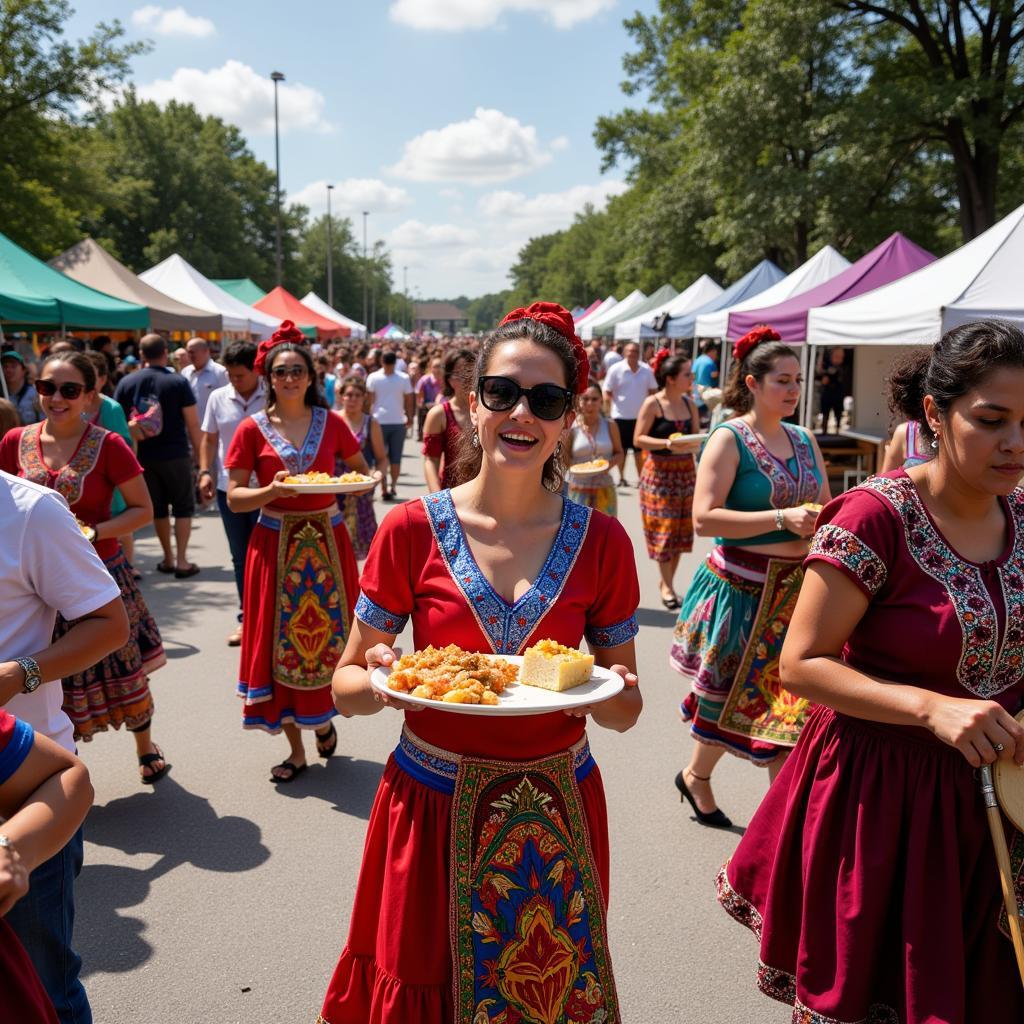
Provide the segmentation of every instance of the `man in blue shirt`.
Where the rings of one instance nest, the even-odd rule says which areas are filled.
[[[701,396],[701,392],[704,388],[711,387],[716,388],[720,387],[719,361],[720,355],[720,347],[717,341],[708,339],[701,343],[701,354],[693,361],[692,370],[694,376],[695,396],[702,427],[707,427],[710,421],[710,411]]]

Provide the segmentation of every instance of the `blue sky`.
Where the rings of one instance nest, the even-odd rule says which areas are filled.
[[[603,176],[591,135],[597,117],[623,108],[621,59],[631,46],[621,22],[635,11],[654,12],[656,0],[356,0],[228,3],[219,0],[149,3],[142,0],[80,0],[69,30],[72,36],[87,32],[98,21],[119,18],[131,37],[151,40],[153,51],[135,61],[132,80],[142,95],[163,102],[178,98],[240,126],[257,155],[273,166],[273,95],[268,73],[277,69],[287,76],[280,88],[282,186],[289,198],[303,200],[317,214],[326,208],[326,182],[333,182],[332,211],[351,217],[361,239],[363,210],[369,210],[368,241],[385,240],[393,253],[398,288],[407,265],[410,294],[424,296],[474,295],[507,286],[507,269],[528,237],[565,227],[587,200],[599,205],[623,187],[621,167]]]

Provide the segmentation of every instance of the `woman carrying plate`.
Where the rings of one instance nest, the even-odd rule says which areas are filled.
[[[155,704],[149,687],[149,675],[166,663],[161,637],[117,539],[152,521],[152,505],[137,458],[120,436],[86,421],[85,413],[95,398],[97,380],[94,366],[84,353],[64,352],[45,361],[36,384],[45,420],[7,433],[0,443],[0,469],[57,491],[65,498],[76,517],[92,531],[96,551],[119,586],[132,628],[128,643],[86,671],[63,679],[64,709],[74,725],[75,740],[90,742],[97,733],[124,725],[134,737],[142,782],[155,784],[170,768],[150,733]],[[111,510],[116,489],[121,493],[126,507],[116,515]],[[54,635],[62,635],[72,625],[58,615]]]
[[[695,574],[682,604],[669,662],[692,686],[680,709],[695,741],[689,765],[675,777],[676,786],[703,825],[729,828],[732,822],[715,804],[710,782],[713,768],[726,751],[767,767],[773,779],[787,751],[797,740],[808,706],[779,686],[778,657],[802,578],[801,564],[814,531],[817,505],[831,497],[821,455],[811,433],[783,421],[798,407],[802,383],[798,356],[772,328],[761,326],[737,340],[725,401],[739,415],[717,427],[707,439],[698,468],[693,507],[697,533],[715,536],[715,548]]]
[[[639,592],[631,543],[617,520],[561,497],[563,431],[573,423],[573,398],[586,388],[588,363],[567,311],[554,304],[538,303],[512,312],[483,344],[470,405],[473,428],[458,468],[467,483],[405,504],[388,513],[370,549],[351,638],[334,680],[335,701],[342,715],[371,714],[401,701],[372,691],[368,670],[394,662],[392,646],[411,616],[415,648],[454,643],[469,651],[515,656],[545,637],[577,648],[585,635],[598,663],[624,676],[625,689],[609,701],[575,710],[522,717],[480,717],[409,708],[400,742],[385,770],[371,817],[347,943],[329,987],[320,1019],[328,1024],[373,1021],[383,1024],[467,1024],[480,1019],[621,1021],[604,927],[609,878],[608,832],[602,782],[586,741],[585,718],[621,732],[633,726],[642,707],[633,653]],[[536,985],[538,948],[562,964]]]
[[[444,400],[431,407],[424,421],[423,438],[424,472],[428,490],[435,492],[459,482],[453,477],[453,468],[463,435],[471,429],[469,410],[469,398],[476,360],[474,353],[462,347],[449,353],[444,362],[443,387]]]
[[[624,456],[618,426],[602,414],[602,393],[598,384],[590,384],[578,398],[579,413],[569,432],[568,440],[570,469],[567,473],[567,494],[570,500],[612,516],[617,516],[617,495],[610,469],[622,467]],[[584,475],[573,473],[571,467],[581,463],[592,462],[603,458],[608,464],[608,471]]]
[[[387,454],[380,425],[365,409],[367,389],[364,379],[358,376],[350,376],[345,378],[339,389],[340,415],[360,446],[364,458],[368,464],[382,469],[387,466]],[[370,491],[362,494],[338,494],[338,504],[344,516],[356,559],[365,559],[378,526],[374,506],[374,493]]]
[[[261,511],[250,538],[245,573],[238,695],[244,700],[243,727],[277,734],[283,731],[289,743],[289,757],[273,768],[271,782],[289,783],[307,767],[301,729],[315,729],[317,754],[328,759],[337,747],[337,734],[331,720],[335,713],[330,688],[331,676],[347,639],[358,588],[358,574],[352,546],[334,493],[299,494],[284,482],[285,477],[308,472],[333,474],[339,459],[350,471],[369,472],[358,443],[339,414],[329,411],[317,384],[315,366],[301,332],[286,320],[270,340],[260,344],[254,369],[265,377],[267,408],[240,423],[224,461],[229,473],[227,500],[232,512]],[[260,486],[248,486],[254,472]]]
[[[636,444],[648,454],[640,474],[639,497],[648,556],[659,566],[662,604],[672,611],[681,606],[675,592],[674,581],[681,555],[693,550],[692,507],[695,477],[694,455],[700,443],[673,435],[696,434],[700,429],[699,411],[692,396],[693,378],[690,358],[671,355],[668,349],[660,349],[651,365],[660,390],[645,399],[638,414],[634,436]]]
[[[781,661],[785,685],[816,705],[793,752],[718,879],[721,904],[760,937],[759,987],[769,995],[793,1004],[799,1020],[977,1024],[1024,1020],[1024,996],[1005,924],[998,871],[975,768],[999,760],[1024,764],[1024,730],[1014,719],[1024,700],[1024,455],[1024,334],[1011,324],[992,321],[966,324],[947,333],[934,347],[908,357],[889,382],[895,406],[939,443],[935,459],[873,478],[831,502],[822,512]],[[1024,837],[1012,832],[1018,894]]]

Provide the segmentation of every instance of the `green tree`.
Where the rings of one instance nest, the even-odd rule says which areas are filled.
[[[362,302],[361,250],[355,238],[351,219],[331,216],[332,275],[334,308],[357,320],[361,317]],[[299,284],[296,294],[303,295],[311,289],[326,301],[328,297],[327,278],[327,218],[325,214],[306,225],[299,238],[297,276]]]
[[[495,293],[489,293],[469,301],[465,306],[470,319],[470,328],[473,332],[482,333],[494,329],[505,314],[514,307],[511,290],[506,290]]]

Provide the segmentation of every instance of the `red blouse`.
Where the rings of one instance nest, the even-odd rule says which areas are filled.
[[[459,522],[449,491],[442,491],[394,508],[384,519],[374,539],[362,574],[362,591],[354,615],[373,628],[397,637],[412,616],[415,648],[454,643],[469,651],[516,655],[545,637],[577,648],[585,635],[590,647],[615,647],[632,639],[638,631],[635,614],[640,599],[632,543],[617,520],[565,499],[560,527],[540,574],[526,593],[512,605],[497,594],[476,563]],[[469,716],[429,709],[406,713],[407,726],[420,738],[443,749],[482,757],[528,759],[568,748],[581,737],[586,721],[559,713],[511,718]]]
[[[311,421],[301,449],[297,450],[271,423],[266,413],[262,411],[243,420],[236,431],[225,458],[225,466],[228,470],[243,469],[256,475],[260,486],[267,486],[278,472],[285,470],[292,474],[319,472],[334,474],[337,459],[347,459],[361,450],[359,444],[339,414],[320,407],[313,407]],[[334,494],[307,494],[275,501],[270,507],[285,511],[314,511],[337,506],[337,500]]]
[[[66,465],[58,470],[51,470],[44,461],[40,439],[41,423],[11,430],[0,441],[0,469],[54,490],[63,496],[74,514],[84,523],[93,526],[111,519],[111,502],[116,488],[142,474],[143,470],[131,449],[120,436],[92,424],[87,426],[74,453]],[[101,558],[108,560],[118,553],[119,545],[116,537],[96,541],[96,550]]]
[[[1007,523],[1008,543],[999,558],[981,565],[959,556],[938,529],[908,475],[902,469],[872,479],[834,500],[821,513],[807,563],[821,560],[842,570],[870,599],[869,606],[844,647],[843,658],[862,672],[956,697],[996,700],[1013,713],[1019,709],[1024,693],[1024,491],[1017,490],[1002,504]]]

